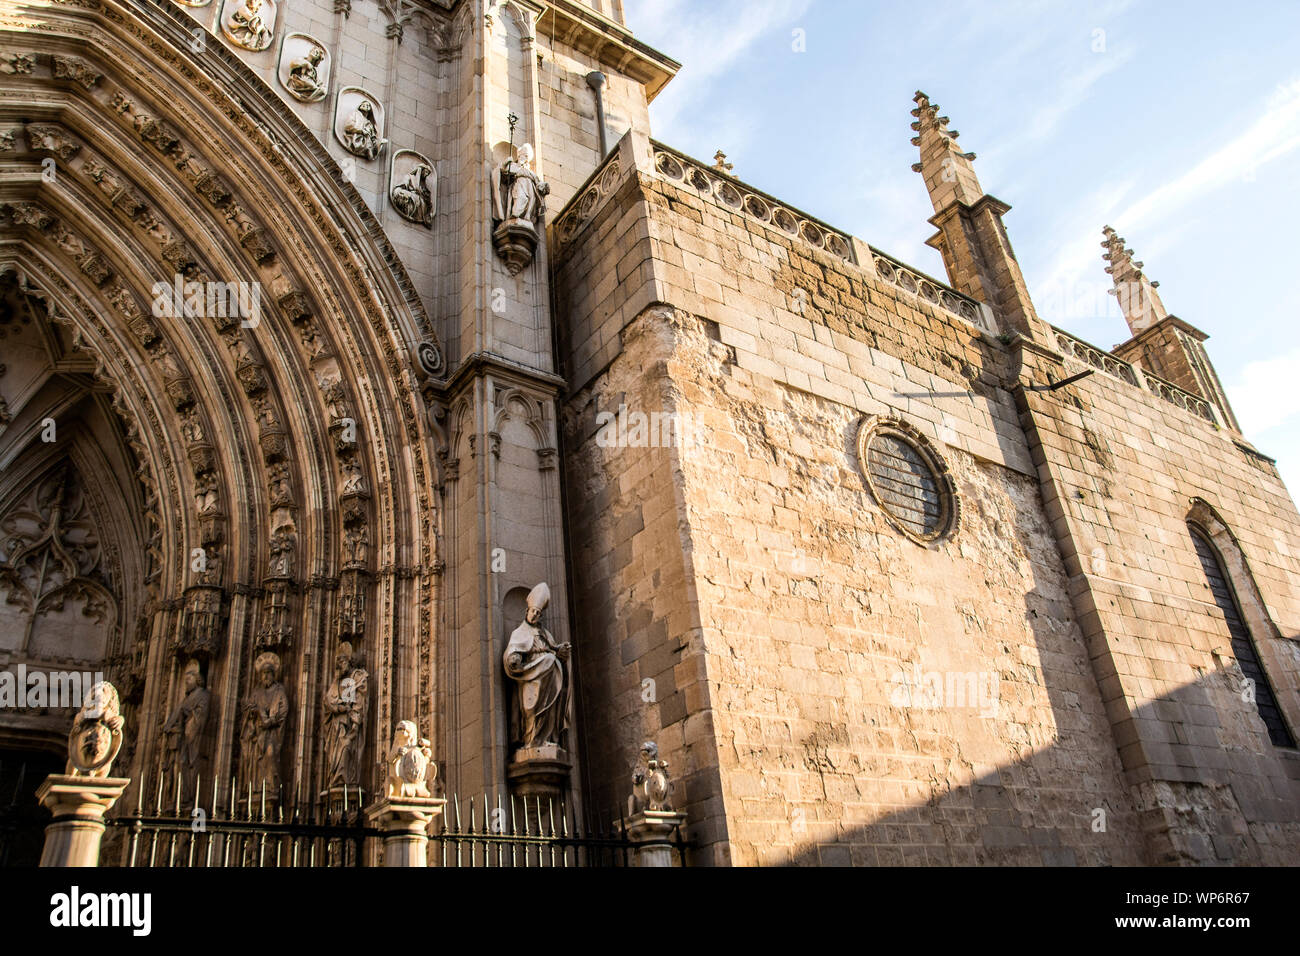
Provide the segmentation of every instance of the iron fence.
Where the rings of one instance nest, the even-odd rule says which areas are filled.
[[[369,823],[359,789],[331,791],[312,800],[235,785],[206,789],[199,780],[188,790],[182,782],[160,779],[147,798],[142,787],[134,808],[108,819],[110,830],[101,853],[101,866],[150,867],[344,867],[381,865],[384,831]],[[454,795],[448,798],[430,836],[429,866],[440,867],[614,867],[635,865],[637,848],[648,845],[631,840],[623,820],[609,816],[583,820],[566,802],[535,797],[499,797],[493,803],[487,795],[465,801]],[[653,845],[671,848],[679,865],[686,866],[688,845],[679,828],[670,839]]]

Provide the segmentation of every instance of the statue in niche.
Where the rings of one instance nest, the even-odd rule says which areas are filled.
[[[268,791],[274,791],[280,786],[280,759],[285,721],[288,715],[288,699],[283,685],[280,681],[281,662],[279,656],[272,652],[264,652],[257,657],[254,663],[255,690],[244,700],[239,773],[242,782],[253,784],[256,790],[264,783]]]
[[[368,100],[362,99],[351,113],[344,125],[342,138],[345,146],[350,152],[370,160],[376,159],[382,146],[372,103]]]
[[[319,74],[320,65],[326,55],[323,48],[313,45],[306,54],[291,61],[286,86],[295,97],[304,102],[317,102],[326,95],[326,84]]]
[[[429,739],[419,738],[417,726],[413,721],[403,720],[398,725],[387,760],[387,797],[392,798],[431,797],[428,784],[436,775],[436,766],[432,761],[432,753]]]
[[[340,494],[344,496],[351,495],[367,494],[366,482],[360,462],[353,458],[348,458],[341,461],[341,468],[343,475],[343,481]]]
[[[322,396],[327,406],[328,416],[331,423],[340,422],[351,417],[347,399],[346,389],[340,380],[336,379],[332,381],[321,380]]]
[[[111,683],[100,681],[91,687],[74,719],[68,742],[68,760],[66,771],[67,775],[103,778],[108,777],[113,763],[122,748],[124,719],[120,714],[120,699],[116,689]]]
[[[516,685],[511,720],[511,736],[522,748],[529,749],[548,745],[559,746],[567,724],[569,681],[567,664],[572,646],[567,643],[557,645],[549,631],[539,625],[542,613],[550,602],[549,586],[543,581],[527,595],[525,620],[511,635],[503,656],[504,672]]]
[[[642,744],[639,761],[632,774],[633,792],[629,802],[629,809],[632,814],[643,811],[662,812],[671,812],[670,800],[672,782],[668,774],[668,763],[660,760],[657,744],[647,741]]]
[[[216,514],[218,510],[218,486],[215,474],[211,472],[204,472],[196,478],[196,493],[195,497],[197,513],[201,516],[206,516]]]
[[[272,32],[262,12],[265,0],[243,0],[242,5],[231,14],[225,24],[225,31],[232,41],[248,50],[256,52],[264,50],[271,44]],[[274,21],[274,6],[270,11],[270,18]]]
[[[292,531],[280,530],[273,534],[269,543],[268,575],[274,577],[290,577],[293,565],[293,555],[296,542],[296,538]]]
[[[368,674],[361,665],[359,655],[354,659],[352,644],[341,642],[335,656],[335,678],[325,693],[323,705],[324,717],[324,739],[323,752],[325,768],[324,786],[328,789],[359,785],[368,692]]]
[[[428,163],[420,162],[410,170],[402,181],[394,185],[390,191],[390,198],[394,206],[402,217],[408,220],[431,228],[434,215],[434,198],[428,183],[434,171]]]
[[[289,469],[287,463],[281,462],[274,465],[269,469],[270,491],[270,502],[273,507],[286,505],[292,503],[292,496],[289,475]]]
[[[365,524],[347,527],[344,532],[344,567],[364,567],[366,563],[368,554],[368,530]]]
[[[164,724],[162,731],[165,738],[163,772],[180,778],[182,785],[182,801],[188,801],[199,768],[202,739],[209,715],[211,695],[206,688],[198,661],[192,659],[183,670],[183,684],[185,696]]]
[[[533,169],[534,152],[531,144],[525,143],[519,148],[517,160],[507,160],[495,168],[492,180],[492,191],[495,217],[499,222],[514,219],[532,223],[545,213],[545,197],[550,191],[549,185],[541,180]]]
[[[188,441],[195,442],[203,442],[205,435],[204,430],[196,412],[192,408],[184,414],[180,432]]]

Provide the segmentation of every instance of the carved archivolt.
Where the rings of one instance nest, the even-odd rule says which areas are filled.
[[[432,644],[431,621],[417,576],[437,561],[431,517],[437,508],[420,384],[442,369],[441,348],[401,266],[355,189],[312,174],[332,164],[324,149],[304,136],[295,117],[229,50],[216,43],[195,54],[181,22],[147,5],[105,0],[81,6],[23,9],[27,27],[1,22],[0,99],[0,159],[9,181],[0,232],[41,267],[40,276],[65,302],[81,302],[66,319],[95,344],[96,360],[116,387],[113,402],[128,414],[127,443],[150,471],[146,496],[157,586],[156,623],[130,631],[135,641],[162,636],[175,653],[146,676],[143,705],[155,718],[178,706],[183,658],[205,657],[214,699],[253,677],[252,657],[269,652],[281,657],[286,688],[316,679],[300,669],[305,640],[347,636],[377,675],[416,665],[413,647]],[[244,281],[258,291],[258,325],[245,324],[246,315],[208,308],[210,286]],[[237,733],[234,715],[224,712],[212,720],[219,774],[229,769]],[[60,35],[61,63],[27,48],[34,32]],[[371,726],[387,729],[388,678],[378,685]],[[154,289],[159,276],[179,281],[180,296]],[[136,763],[159,756],[146,731]],[[165,90],[180,76],[192,95],[168,98]],[[40,181],[44,159],[54,160],[55,182]],[[397,640],[398,623],[419,630]],[[28,115],[59,119],[21,124]]]

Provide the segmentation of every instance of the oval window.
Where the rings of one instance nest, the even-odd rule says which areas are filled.
[[[864,427],[859,450],[861,464],[872,495],[895,527],[916,541],[928,543],[946,535],[955,528],[956,506],[955,492],[945,464],[915,430],[901,421],[882,419]]]

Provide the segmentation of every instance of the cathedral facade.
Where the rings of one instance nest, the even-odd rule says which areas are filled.
[[[114,773],[132,779],[124,807],[156,791],[186,805],[214,786],[288,804],[370,801],[383,791],[394,737],[432,762],[435,793],[499,800],[548,797],[583,815],[625,806],[639,753],[667,761],[693,864],[1295,864],[1300,858],[1300,517],[1271,460],[1242,436],[1198,329],[1172,314],[1115,229],[1099,245],[1132,336],[1107,352],[1039,317],[1002,223],[1009,206],[985,193],[939,107],[918,92],[912,124],[946,283],[731,176],[651,138],[647,107],[680,65],[634,38],[618,0],[12,0],[0,10],[0,669],[0,782],[17,796],[60,765],[78,699],[57,699],[73,676],[103,674],[119,691],[125,730]]]

